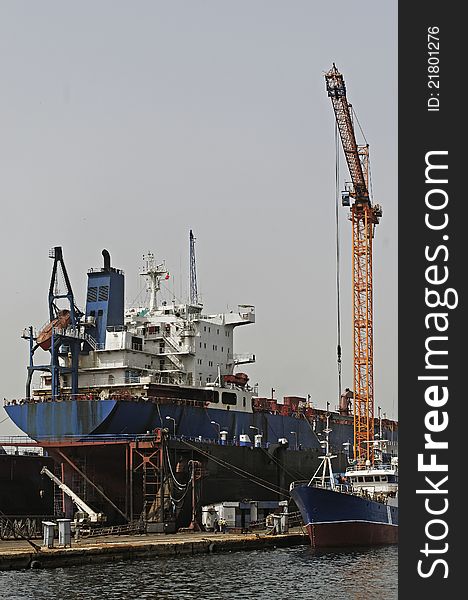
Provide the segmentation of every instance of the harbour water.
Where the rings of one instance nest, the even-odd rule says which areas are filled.
[[[159,559],[129,562],[120,562],[45,570],[33,570],[0,573],[0,598],[7,600],[43,600],[52,598],[72,600],[147,600],[244,600],[249,597],[258,600],[311,600],[397,600],[398,546],[313,552],[309,546],[296,547],[271,550],[188,556],[172,559]]]

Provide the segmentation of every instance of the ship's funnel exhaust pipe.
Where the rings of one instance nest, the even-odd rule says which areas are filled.
[[[104,270],[106,271],[110,271],[111,267],[111,261],[109,252],[105,249],[102,250],[102,255],[104,259]]]

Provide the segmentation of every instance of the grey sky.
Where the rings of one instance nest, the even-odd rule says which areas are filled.
[[[258,364],[244,368],[266,396],[274,386],[278,396],[310,394],[320,408],[337,401],[334,182],[335,159],[333,110],[325,91],[323,73],[335,61],[347,81],[348,94],[370,143],[374,195],[385,211],[374,242],[375,300],[375,397],[388,416],[397,413],[397,2],[333,2],[252,0],[146,1],[3,1],[0,5],[0,192],[3,209],[0,238],[2,295],[1,397],[23,397],[28,344],[19,338],[25,325],[39,326],[47,320],[47,291],[52,263],[48,258],[48,248],[61,244],[78,303],[83,305],[87,268],[101,265],[101,249],[108,248],[114,265],[126,270],[127,302],[133,301],[140,288],[137,274],[143,253],[150,249],[169,266],[177,296],[188,287],[188,231],[192,227],[197,238],[198,279],[207,311],[217,312],[244,302],[256,304],[257,325],[237,329],[237,352],[255,352]],[[345,208],[340,210],[342,243],[343,385],[351,387],[350,226]],[[16,432],[6,420],[0,426],[1,434]],[[342,164],[342,182],[349,178]]]

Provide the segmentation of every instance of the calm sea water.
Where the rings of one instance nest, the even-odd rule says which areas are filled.
[[[162,559],[80,566],[50,570],[34,570],[0,573],[0,597],[10,600],[96,600],[100,599],[119,600],[149,599],[156,600],[279,600],[395,600],[397,596],[397,546],[314,553],[308,546],[283,549],[190,556],[170,560]]]

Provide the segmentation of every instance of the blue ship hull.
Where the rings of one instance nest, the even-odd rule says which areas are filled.
[[[320,443],[311,423],[304,418],[263,413],[249,413],[237,411],[169,404],[161,404],[140,400],[85,400],[81,401],[30,403],[6,406],[6,411],[13,422],[33,439],[37,440],[73,436],[84,437],[89,435],[108,434],[134,434],[145,433],[161,427],[167,427],[172,435],[174,423],[165,417],[170,417],[175,420],[175,435],[190,438],[218,439],[218,427],[210,422],[219,423],[221,431],[227,431],[229,440],[238,439],[241,434],[248,434],[253,439],[251,426],[256,427],[263,435],[263,443],[278,443],[278,439],[283,438],[296,442],[296,436],[292,439],[291,431],[297,432],[297,444],[304,448],[320,448]]]
[[[304,485],[298,485],[291,490],[291,495],[299,509],[309,534],[313,547],[363,546],[398,543],[398,508],[355,495]]]
[[[171,435],[208,440],[218,440],[218,426],[211,423],[213,421],[219,424],[221,431],[226,431],[229,442],[239,441],[241,434],[248,434],[252,440],[257,431],[250,429],[251,425],[263,434],[262,445],[277,443],[280,438],[286,438],[294,449],[319,449],[323,430],[326,426],[326,412],[317,410],[313,422],[300,414],[291,416],[259,411],[253,413],[192,405],[185,403],[162,403],[136,398],[130,399],[111,399],[41,402],[30,402],[6,405],[5,410],[14,423],[31,438],[36,440],[55,439],[72,436],[80,438],[93,435],[141,434],[163,427],[168,428]],[[331,413],[330,424],[331,428],[330,443],[334,452],[343,453],[343,444],[353,439],[353,418]],[[397,439],[397,431],[385,430],[385,437]]]

